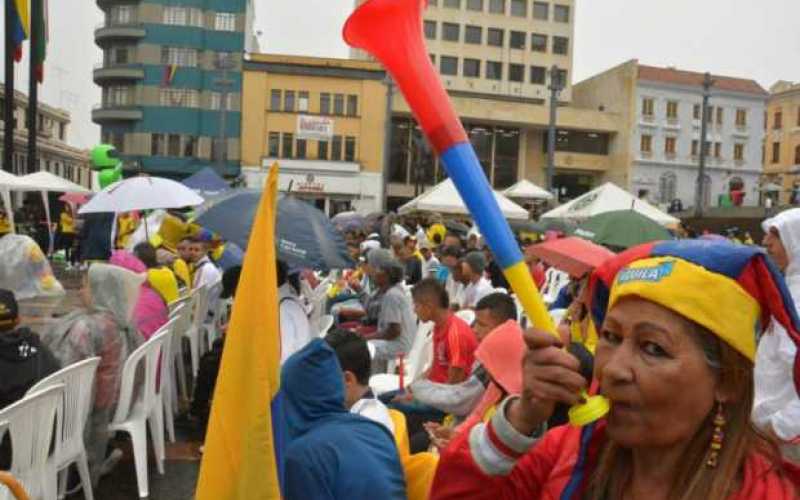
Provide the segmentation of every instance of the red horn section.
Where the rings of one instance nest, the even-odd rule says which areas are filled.
[[[399,87],[416,118],[435,150],[441,154],[455,144],[468,141],[463,127],[449,102],[449,98],[429,57],[423,37],[422,13],[427,4],[427,0],[368,0],[351,15],[343,29],[344,40],[351,46],[362,49],[371,54],[383,64]]]

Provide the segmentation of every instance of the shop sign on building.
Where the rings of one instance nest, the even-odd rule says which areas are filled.
[[[315,140],[330,140],[334,132],[334,119],[326,117],[303,115],[298,115],[297,120],[297,132],[296,134],[298,139]]]

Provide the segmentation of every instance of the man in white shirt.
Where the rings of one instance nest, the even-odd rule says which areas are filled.
[[[474,309],[478,302],[484,297],[492,293],[494,289],[489,280],[483,275],[487,264],[485,256],[481,251],[473,251],[466,255],[462,263],[462,271],[464,279],[467,283],[464,292],[464,298],[461,304],[462,308],[467,309]]]
[[[208,243],[199,239],[193,239],[189,246],[189,251],[191,255],[193,267],[193,288],[195,289],[208,284],[213,284],[221,279],[221,272],[211,260],[208,255]]]
[[[422,278],[436,277],[441,265],[440,261],[436,257],[433,253],[431,244],[426,239],[419,245],[420,253],[423,257],[422,262]]]
[[[345,330],[334,330],[326,336],[325,340],[336,353],[343,375],[345,387],[345,406],[352,413],[357,414],[384,425],[390,432],[394,434],[394,426],[386,406],[374,396],[369,386],[369,380],[371,373],[371,360],[366,341],[353,332]]]
[[[289,275],[288,266],[282,261],[278,261],[277,265],[281,346],[281,365],[293,354],[301,349],[314,338],[308,317],[299,296],[299,275]]]

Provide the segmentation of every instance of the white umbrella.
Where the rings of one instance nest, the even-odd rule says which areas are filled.
[[[115,183],[98,192],[93,198],[79,209],[79,214],[96,213],[120,213],[141,210],[177,208],[200,205],[205,200],[192,190],[180,183],[169,179],[157,177],[140,176],[123,180]]]

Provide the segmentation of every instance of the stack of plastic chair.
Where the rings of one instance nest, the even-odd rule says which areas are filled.
[[[420,323],[407,358],[396,370],[403,370],[403,386],[409,384],[422,374],[430,363],[432,358],[433,328],[433,322]],[[401,389],[401,378],[399,374],[391,373],[383,373],[370,376],[369,383],[370,387],[376,395]]]
[[[194,294],[180,299],[169,304],[169,319],[177,318],[177,322],[174,326],[174,335],[172,339],[172,344],[171,355],[173,363],[173,367],[177,370],[178,384],[172,386],[176,388],[176,392],[179,388],[181,397],[185,400],[189,399],[187,382],[183,354],[183,339],[191,327],[191,316],[193,308],[193,302],[198,295]],[[173,409],[177,411],[178,396],[174,393],[173,404]]]
[[[208,314],[210,285],[206,285],[193,290],[190,296],[192,299],[192,310],[191,323],[188,330],[183,335],[189,338],[192,369],[192,376],[196,377],[199,366],[199,360],[202,353],[201,349],[203,345],[204,322]]]
[[[110,432],[119,431],[127,433],[131,436],[139,495],[142,499],[149,496],[148,474],[147,437],[146,427],[149,423],[158,472],[163,475],[165,454],[163,405],[157,383],[157,376],[159,361],[165,343],[169,338],[169,330],[162,329],[136,350],[128,357],[123,368],[120,395],[115,415],[109,427]],[[143,364],[144,380],[142,384],[135,383],[137,370]]]
[[[333,326],[334,320],[333,316],[328,314],[321,317],[319,323],[320,324],[319,329],[319,335],[322,339],[325,337],[332,326]]]
[[[178,317],[171,317],[167,324],[161,327],[157,333],[166,332],[167,337],[162,348],[162,352],[159,372],[158,388],[165,415],[165,428],[170,442],[175,443],[174,417],[177,407],[177,393],[174,374],[175,369],[174,362],[175,358],[172,353],[176,338],[180,339],[176,331],[175,326],[178,322]],[[180,306],[175,312],[176,316],[180,314],[184,306]]]
[[[217,321],[219,317],[220,311],[224,301],[219,298],[222,291],[222,284],[221,279],[210,285],[207,298],[206,315],[204,316],[202,334],[206,336],[207,350],[210,351],[214,341],[220,333],[219,325]]]
[[[56,440],[60,440],[59,452],[50,457],[48,464],[53,473],[59,472],[59,497],[63,497],[66,489],[68,468],[72,463],[76,464],[82,485],[84,496],[87,500],[93,500],[92,482],[90,478],[86,450],[84,444],[84,429],[93,401],[92,397],[96,372],[100,361],[100,357],[93,357],[68,366],[41,380],[30,389],[27,394],[31,395],[54,386],[63,385],[62,424],[56,435]]]
[[[57,384],[44,390],[33,393],[0,411],[0,422],[5,422],[7,426],[0,438],[7,433],[11,437],[12,451],[11,466],[9,471],[22,485],[32,499],[55,500],[57,493],[57,479],[55,470],[47,464],[52,444],[54,456],[59,456],[61,440],[53,439],[54,429],[61,429],[61,412],[64,389],[63,384]]]

